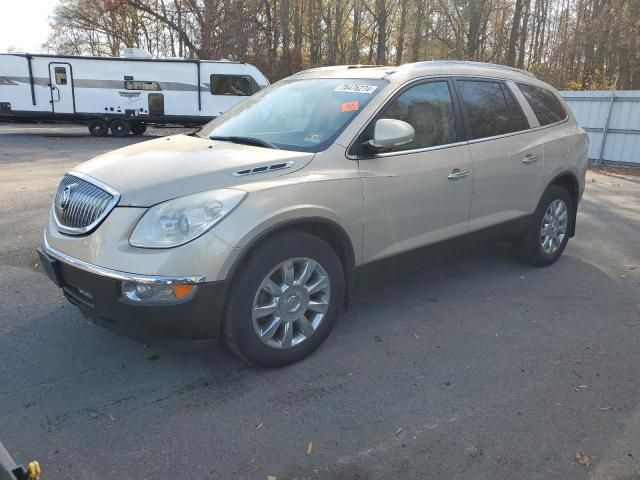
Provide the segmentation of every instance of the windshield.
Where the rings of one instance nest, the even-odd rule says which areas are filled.
[[[312,79],[296,79],[279,82],[259,92],[208,124],[197,134],[202,137],[231,141],[245,141],[254,145],[275,147],[280,149],[315,152],[326,149],[352,120],[371,100],[382,88],[385,82],[381,80],[357,79],[316,78]]]

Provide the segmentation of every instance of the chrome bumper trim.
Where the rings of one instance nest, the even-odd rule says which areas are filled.
[[[70,265],[76,268],[98,275],[121,281],[127,281],[150,284],[163,284],[167,285],[178,284],[197,284],[205,282],[206,278],[204,275],[193,275],[161,276],[136,274],[114,270],[99,266],[74,258],[55,249],[49,245],[45,235],[43,239],[43,248],[46,253],[57,260]]]

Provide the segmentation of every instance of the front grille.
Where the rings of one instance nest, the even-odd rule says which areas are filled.
[[[90,232],[107,216],[117,203],[119,199],[119,194],[109,187],[93,179],[85,179],[68,173],[60,182],[53,206],[54,217],[59,230],[64,233],[78,235]]]

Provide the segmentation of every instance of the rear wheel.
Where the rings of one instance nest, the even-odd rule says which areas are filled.
[[[575,209],[572,197],[566,189],[559,185],[551,185],[544,194],[533,216],[529,229],[521,240],[520,251],[522,259],[527,263],[537,266],[545,266],[554,263],[562,254],[568,242],[571,227],[574,221]]]
[[[147,127],[145,123],[141,122],[132,122],[130,125],[130,129],[133,134],[136,135],[143,135],[146,131]]]
[[[345,284],[343,268],[337,255],[328,244],[316,236],[302,232],[292,231],[269,238],[252,252],[249,259],[233,281],[223,327],[224,337],[232,351],[249,363],[265,367],[277,367],[297,362],[317,349],[330,333],[336,323],[343,300]]]
[[[110,124],[110,128],[112,135],[119,137],[125,137],[129,135],[130,131],[130,127],[128,122],[122,119],[113,119]]]
[[[92,136],[103,137],[107,135],[109,131],[109,124],[105,120],[99,119],[94,119],[89,122],[88,127],[89,131]]]

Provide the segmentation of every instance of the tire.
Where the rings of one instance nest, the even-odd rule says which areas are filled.
[[[113,136],[120,137],[125,137],[129,135],[130,131],[130,127],[128,122],[122,119],[117,118],[110,122],[110,129]]]
[[[130,125],[131,134],[132,133],[135,135],[143,135],[146,131],[147,127],[145,123],[141,122],[132,122]]]
[[[555,263],[562,254],[568,242],[571,230],[575,220],[575,208],[573,199],[567,190],[559,185],[551,185],[544,193],[532,218],[531,224],[520,241],[519,249],[521,259],[526,263],[536,266],[547,266]],[[566,215],[561,214],[566,210]]]
[[[89,122],[88,127],[89,131],[92,136],[101,137],[107,136],[109,131],[109,124],[105,120],[99,119],[94,119]]]
[[[325,241],[308,233],[292,230],[272,236],[256,247],[232,281],[223,324],[223,337],[232,352],[245,361],[256,366],[272,368],[292,364],[308,356],[320,346],[330,333],[337,321],[343,302],[345,287],[344,270],[336,253]],[[292,275],[285,277],[285,267],[290,261],[293,266]],[[312,293],[314,289],[319,289],[323,285],[329,286]],[[311,272],[305,280],[304,272]],[[301,316],[308,320],[305,324]]]

